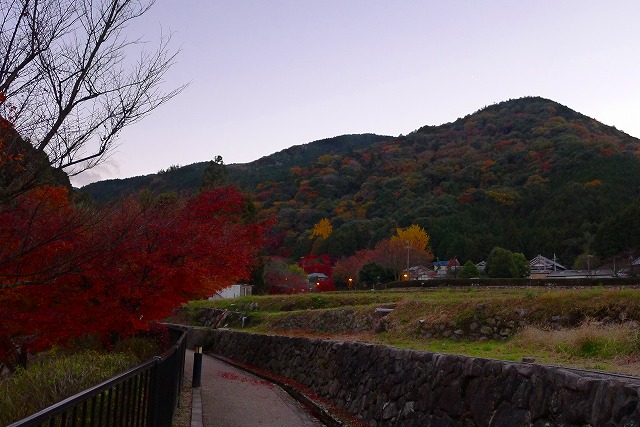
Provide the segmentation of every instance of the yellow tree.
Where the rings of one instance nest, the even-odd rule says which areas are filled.
[[[430,254],[429,245],[430,237],[422,227],[414,224],[407,228],[397,228],[396,235],[390,239],[394,242],[400,242],[406,246],[408,245],[411,249],[428,255]]]
[[[432,258],[431,252],[429,246],[430,237],[422,227],[414,224],[407,228],[397,228],[396,235],[391,237],[390,244],[391,251],[397,259],[401,250],[406,256],[406,261],[405,268],[409,269],[412,259],[414,265],[426,262]],[[397,262],[393,267],[399,276],[398,266]]]
[[[322,237],[320,238],[326,239],[332,232],[332,226],[327,218],[324,218],[314,225],[310,239],[317,237]]]

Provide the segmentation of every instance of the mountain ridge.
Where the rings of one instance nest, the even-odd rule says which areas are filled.
[[[150,174],[125,178],[116,178],[97,181],[86,185],[78,189],[82,193],[89,194],[96,202],[107,202],[130,194],[146,188],[155,191],[188,191],[198,189],[202,181],[202,176],[210,161],[202,161],[183,166],[172,166],[165,170]],[[302,164],[319,151],[338,154],[356,148],[365,147],[369,140],[389,139],[393,137],[368,133],[366,134],[347,134],[292,146],[248,163],[234,163],[226,165],[235,183],[241,184],[257,171],[267,168],[278,168],[286,165],[286,170],[292,165]],[[179,176],[178,183],[174,180]]]
[[[585,253],[609,253],[624,249],[609,241],[606,251],[598,248],[606,239],[601,230],[609,219],[635,203],[640,175],[640,140],[558,103],[541,97],[526,97],[494,104],[451,122],[436,126],[423,126],[406,135],[388,137],[369,134],[343,136],[292,147],[249,163],[228,166],[230,181],[253,193],[262,213],[279,219],[273,230],[270,251],[293,259],[311,252],[328,253],[338,258],[373,245],[393,232],[395,228],[418,223],[431,234],[434,254],[442,258],[484,259],[493,246],[500,245],[532,256],[538,253],[557,253],[567,265]],[[335,232],[323,241],[310,241],[308,234],[314,223],[324,217],[331,220]],[[187,182],[177,169],[149,178],[175,184]],[[188,174],[192,182],[197,181],[198,172],[192,167]],[[163,185],[156,185],[155,191],[162,191]]]

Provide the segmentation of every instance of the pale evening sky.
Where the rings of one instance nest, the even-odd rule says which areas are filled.
[[[122,131],[118,146],[104,164],[72,179],[76,187],[97,180],[149,174],[173,165],[186,165],[223,156],[225,163],[245,163],[294,145],[344,134],[361,133],[406,134],[422,126],[445,124],[493,103],[529,95],[549,98],[634,136],[640,138],[640,2],[636,0],[529,1],[289,0],[183,0],[179,1],[160,0],[131,30],[153,42],[163,30],[173,32],[173,46],[182,50],[167,78],[167,90],[188,82],[186,90],[139,123]]]

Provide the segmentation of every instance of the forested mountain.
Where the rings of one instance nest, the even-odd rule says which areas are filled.
[[[312,251],[340,257],[373,245],[399,228],[418,223],[430,234],[433,253],[442,259],[456,256],[477,261],[484,259],[493,247],[500,246],[523,253],[528,257],[541,253],[551,257],[555,252],[561,262],[570,265],[581,254],[610,255],[640,246],[638,189],[640,185],[640,140],[547,99],[531,97],[502,102],[442,126],[425,126],[407,135],[394,138],[369,135],[339,137],[291,148],[248,164],[228,166],[229,179],[253,193],[261,214],[277,217],[269,250],[296,259]],[[192,189],[199,185],[206,162],[148,177],[133,178],[136,189],[146,185],[161,191],[180,189],[188,174]],[[313,225],[325,216],[331,221],[333,232],[327,239],[308,239]],[[113,195],[111,180],[84,187],[98,199]],[[165,184],[153,187],[156,180]]]
[[[244,188],[252,189],[265,180],[270,181],[286,180],[291,167],[307,167],[314,164],[321,155],[344,155],[356,149],[369,147],[373,142],[393,139],[392,137],[369,134],[360,135],[345,135],[321,140],[301,145],[294,146],[246,164],[235,164],[227,165],[226,172],[232,182],[240,185]],[[205,172],[218,169],[214,161],[196,163],[185,166],[172,166],[155,174],[122,179],[113,179],[96,182],[83,187],[79,192],[90,195],[96,203],[108,202],[144,189],[150,190],[154,192],[187,192],[198,190],[202,185]]]

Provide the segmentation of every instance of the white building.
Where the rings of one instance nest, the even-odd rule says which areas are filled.
[[[553,260],[547,258],[541,255],[539,255],[530,260],[531,278],[543,278],[552,273],[555,274],[567,270],[567,268],[560,264],[556,261],[555,256]]]
[[[209,297],[209,300],[235,298],[243,296],[248,296],[252,295],[252,289],[251,285],[243,284],[235,284],[216,292],[213,296]]]

